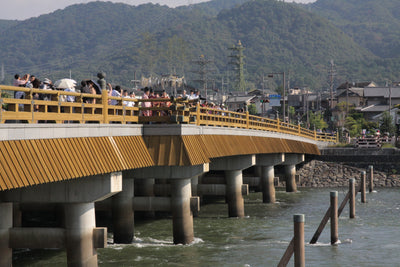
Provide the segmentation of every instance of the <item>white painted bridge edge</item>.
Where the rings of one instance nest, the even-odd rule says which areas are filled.
[[[287,134],[267,131],[254,130],[235,128],[208,126],[165,124],[142,125],[134,124],[43,124],[4,124],[0,126],[0,141],[15,140],[43,139],[62,138],[95,137],[120,136],[140,136],[163,135],[227,135],[250,136],[277,138],[300,141],[307,143],[315,144],[320,148],[326,147],[330,143],[316,141],[308,138]]]

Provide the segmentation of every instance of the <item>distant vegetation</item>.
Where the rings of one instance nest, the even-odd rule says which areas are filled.
[[[353,81],[372,80],[379,82],[398,79],[400,65],[400,26],[399,17],[396,13],[400,9],[398,0],[369,1],[363,0],[320,0],[313,4],[300,5],[271,0],[216,0],[188,7],[172,8],[160,5],[146,4],[135,7],[124,4],[107,2],[95,2],[73,5],[65,9],[23,21],[0,21],[0,64],[5,64],[6,82],[10,83],[15,73],[32,73],[42,78],[47,77],[54,79],[68,77],[70,69],[74,79],[92,78],[99,70],[105,71],[109,81],[131,87],[135,71],[138,77],[143,75],[176,73],[190,81],[197,78],[193,72],[198,67],[191,62],[202,54],[213,61],[211,68],[215,70],[212,76],[218,87],[223,76],[233,82],[228,48],[240,40],[244,46],[246,77],[249,87],[261,88],[262,76],[270,72],[287,71],[291,86],[308,87],[315,89],[327,89],[329,62],[333,59],[337,66],[337,83],[347,80]],[[281,83],[279,78],[268,83],[267,87]]]

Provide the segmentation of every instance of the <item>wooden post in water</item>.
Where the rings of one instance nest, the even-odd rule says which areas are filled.
[[[337,191],[334,191],[330,192],[330,214],[331,234],[331,243],[332,245],[337,243],[338,239],[338,193]]]
[[[349,214],[350,219],[356,218],[355,217],[355,199],[356,195],[355,184],[355,179],[353,178],[349,180],[349,194],[350,192],[349,205],[350,209]]]
[[[371,193],[373,191],[374,187],[373,169],[373,165],[369,165],[369,192]]]
[[[294,224],[294,266],[297,267],[304,267],[305,265],[305,246],[304,241],[305,243],[304,234],[304,226],[305,218],[304,214],[297,214],[293,216]]]
[[[361,174],[361,201],[362,203],[366,203],[366,173],[364,170]]]

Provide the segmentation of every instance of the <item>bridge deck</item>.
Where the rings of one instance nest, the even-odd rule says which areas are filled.
[[[163,111],[167,116],[142,116],[143,108],[136,107],[128,108],[122,105],[123,98],[110,97],[106,94],[88,96],[83,94],[5,86],[0,86],[0,93],[24,90],[27,99],[0,98],[3,107],[0,111],[1,133],[0,140],[0,191],[46,183],[61,181],[100,174],[153,166],[187,166],[208,163],[213,158],[237,155],[277,153],[319,154],[316,141],[334,142],[337,137],[311,131],[295,125],[242,113],[202,108],[198,105],[193,106],[186,101],[173,101],[172,106],[168,108],[150,108],[154,111]],[[33,94],[52,94],[52,101],[35,100]],[[144,127],[139,124],[148,122],[173,124],[169,129],[176,129],[171,132],[164,132],[165,124],[154,124]],[[76,96],[77,102],[71,103],[61,101],[63,94]],[[83,97],[92,97],[98,100],[98,104],[87,104],[82,102]],[[191,125],[198,127],[195,133],[183,133]],[[109,99],[117,99],[120,103],[115,106],[108,105]],[[15,121],[26,122],[29,124],[16,124],[6,123]],[[75,122],[80,124],[71,123],[61,127],[61,123]],[[137,105],[141,100],[133,100]]]

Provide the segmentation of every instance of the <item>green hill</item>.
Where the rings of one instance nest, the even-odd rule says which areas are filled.
[[[308,9],[316,14],[326,18],[354,39],[355,42],[366,48],[379,57],[386,58],[400,57],[400,18],[399,14],[400,6],[400,1],[396,0],[318,0],[317,2],[308,5]]]
[[[398,65],[397,61],[383,60],[358,44],[350,37],[326,19],[294,4],[271,0],[239,1],[214,0],[209,2],[182,8],[171,8],[164,6],[149,4],[137,6],[107,2],[94,2],[69,6],[65,9],[6,26],[0,36],[0,63],[4,64],[8,79],[11,83],[12,74],[29,72],[43,78],[48,77],[54,80],[69,76],[70,69],[73,77],[78,80],[91,77],[101,70],[107,72],[107,80],[129,86],[134,74],[147,76],[153,73],[162,74],[175,72],[179,75],[184,75],[188,80],[196,78],[192,72],[196,67],[191,61],[202,54],[213,60],[214,78],[218,80],[229,71],[229,52],[227,48],[241,41],[245,47],[247,78],[250,84],[260,85],[262,75],[271,72],[290,71],[290,82],[292,86],[309,86],[319,88],[326,86],[328,65],[332,59],[343,67],[342,78],[346,75],[360,79],[380,81],[385,74],[381,74],[386,68]]]

